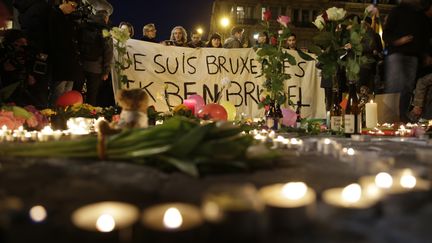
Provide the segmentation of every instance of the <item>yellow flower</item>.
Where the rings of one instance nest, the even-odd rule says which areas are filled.
[[[40,111],[43,116],[49,117],[57,114],[56,112],[51,109],[45,109]]]
[[[179,104],[181,105],[177,105],[174,109],[173,112],[176,113],[182,110],[187,111],[185,110],[189,110],[190,109],[183,104]]]

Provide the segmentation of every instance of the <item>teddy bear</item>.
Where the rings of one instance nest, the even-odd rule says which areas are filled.
[[[118,122],[113,122],[111,125],[107,122],[100,122],[98,125],[100,132],[104,134],[113,134],[119,132],[123,129],[128,128],[144,128],[148,127],[148,118],[147,114],[148,102],[148,95],[144,90],[140,89],[131,89],[129,90],[119,90],[116,96],[116,99],[119,105],[122,109],[119,120]]]

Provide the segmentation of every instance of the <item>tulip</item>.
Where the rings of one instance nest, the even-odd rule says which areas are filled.
[[[263,20],[265,21],[269,21],[271,19],[272,15],[270,10],[266,10],[263,14]]]
[[[277,20],[278,24],[279,23],[286,28],[291,21],[291,18],[288,16],[279,16],[279,18]]]

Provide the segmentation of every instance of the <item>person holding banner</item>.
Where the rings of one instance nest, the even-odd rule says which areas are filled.
[[[157,31],[155,25],[152,23],[148,24],[146,24],[143,28],[143,38],[141,38],[142,41],[146,41],[155,43],[159,43],[158,42],[156,39],[156,33]]]
[[[206,47],[211,48],[222,48],[221,35],[217,33],[213,33],[210,38],[206,46]]]
[[[171,45],[183,47],[187,47],[187,33],[185,29],[181,26],[177,26],[172,29],[170,39],[169,41],[165,41],[164,44],[167,45]]]
[[[195,48],[200,48],[205,46],[205,44],[201,39],[202,37],[200,33],[197,33],[199,32],[195,30],[192,32],[191,41],[187,43],[188,47]]]
[[[232,28],[231,33],[231,37],[227,38],[223,46],[225,48],[242,48],[242,44],[241,41],[244,30],[243,28],[235,26],[235,27]]]

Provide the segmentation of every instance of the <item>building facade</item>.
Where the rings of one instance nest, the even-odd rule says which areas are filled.
[[[250,46],[254,44],[254,35],[263,30],[262,21],[263,12],[269,9],[272,13],[271,27],[277,28],[276,18],[280,15],[287,15],[291,17],[292,22],[290,27],[297,36],[297,44],[299,48],[307,48],[317,30],[312,23],[318,15],[328,8],[333,6],[345,8],[349,14],[355,14],[362,16],[365,8],[372,3],[376,1],[382,20],[396,4],[396,0],[381,0],[377,1],[357,0],[343,1],[321,0],[221,0],[214,0],[210,25],[210,34],[216,32],[220,33],[224,37],[229,36],[230,29],[234,26],[239,26],[245,28],[245,36],[244,41],[246,45]],[[225,19],[225,23],[221,24],[221,19]]]

